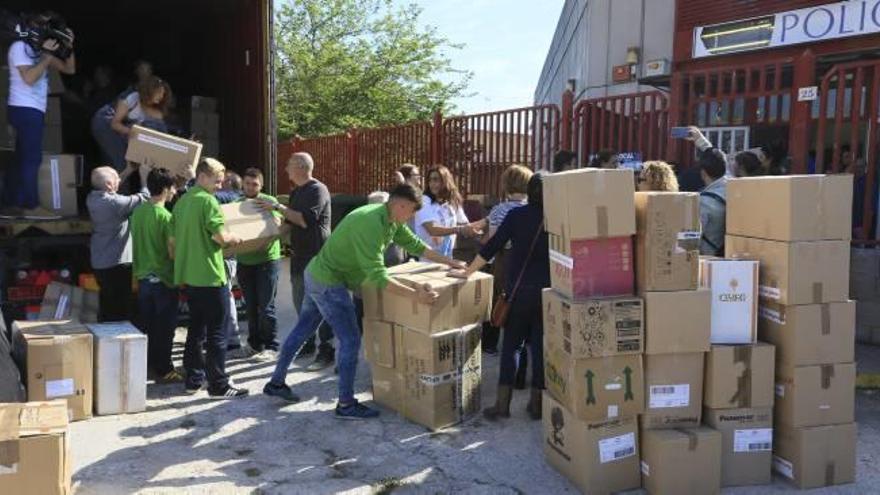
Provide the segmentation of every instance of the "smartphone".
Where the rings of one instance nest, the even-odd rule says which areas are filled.
[[[690,132],[688,127],[672,127],[670,131],[671,137],[677,139],[683,139],[688,137]]]

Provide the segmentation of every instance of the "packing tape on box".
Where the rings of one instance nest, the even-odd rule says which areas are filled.
[[[609,225],[607,206],[597,206],[596,211],[597,233],[600,238],[606,238],[608,235],[608,223]]]
[[[814,282],[812,286],[812,304],[818,304],[822,302],[822,296],[824,291],[822,282]]]
[[[831,326],[830,305],[826,303],[820,306],[821,320],[821,331],[822,335],[829,335],[831,331]]]
[[[121,349],[120,355],[121,359],[120,365],[119,384],[121,396],[121,401],[120,405],[123,411],[127,411],[131,410],[130,398],[128,389],[129,379],[129,366],[131,359],[131,339],[122,338]]]
[[[19,442],[16,438],[15,440],[0,441],[0,475],[9,474],[14,474],[17,470],[17,465],[20,459]]]
[[[830,461],[826,464],[825,475],[825,486],[831,486],[835,484],[834,482],[836,477],[836,465],[834,461]]]
[[[737,391],[729,402],[733,402],[737,403],[739,408],[750,407],[752,372],[751,368],[752,354],[752,346],[738,346],[733,348],[734,358],[734,364],[743,364],[744,368],[742,373],[737,379]]]
[[[821,366],[821,383],[822,389],[829,389],[831,385],[831,381],[834,376],[834,364],[826,364]]]
[[[52,157],[50,161],[51,188],[52,194],[52,209],[61,209],[61,185],[59,161],[57,157]]]
[[[676,428],[675,431],[682,433],[688,437],[688,451],[694,451],[698,446],[699,442],[699,438],[697,434],[693,431],[681,428]]]

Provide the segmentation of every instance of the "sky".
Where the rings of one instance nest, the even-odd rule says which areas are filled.
[[[454,43],[465,44],[463,48],[446,52],[454,68],[471,71],[473,76],[467,92],[473,95],[455,100],[456,113],[477,113],[532,105],[534,91],[565,0],[394,0],[400,5],[415,3],[423,9],[420,23],[437,27],[438,33]]]

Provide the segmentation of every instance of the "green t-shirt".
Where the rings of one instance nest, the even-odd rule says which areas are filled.
[[[384,262],[384,252],[392,242],[403,248],[412,255],[421,256],[427,247],[423,241],[411,231],[407,225],[390,221],[386,204],[370,204],[356,209],[350,213],[341,221],[317,255],[312,259],[307,268],[317,281],[327,285],[345,284],[351,290],[359,289],[365,282],[374,284],[380,288],[385,288],[389,279]]]
[[[174,287],[174,271],[173,264],[168,251],[168,240],[172,235],[172,214],[163,206],[159,206],[150,202],[145,202],[138,206],[132,214],[130,220],[133,249],[133,271],[135,279],[139,280],[151,275],[158,277],[164,284],[170,287]]]
[[[227,284],[227,279],[221,246],[212,239],[212,235],[219,232],[224,224],[224,219],[218,202],[214,196],[199,186],[194,186],[180,198],[173,210],[173,236],[175,240],[174,281],[176,285],[185,285],[197,287],[218,287]]]
[[[281,257],[281,245],[279,239],[275,239],[269,243],[266,247],[260,250],[237,255],[237,261],[243,265],[252,266],[280,259]],[[261,193],[255,198],[273,203],[278,203],[277,199],[270,195]],[[250,198],[242,197],[239,201],[244,201]],[[277,217],[281,217],[278,212],[272,213]]]

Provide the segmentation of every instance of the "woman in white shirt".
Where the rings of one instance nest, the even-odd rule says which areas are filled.
[[[417,212],[415,219],[416,234],[433,250],[445,256],[452,257],[456,236],[460,234],[469,237],[481,234],[483,221],[470,223],[462,208],[463,200],[451,172],[447,167],[441,165],[433,168],[427,173],[427,189],[424,195],[422,208]]]

